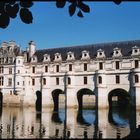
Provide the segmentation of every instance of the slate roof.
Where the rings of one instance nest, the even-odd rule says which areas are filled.
[[[112,57],[113,51],[113,49],[117,47],[120,48],[123,56],[130,56],[132,51],[132,47],[136,46],[139,47],[140,47],[140,40],[134,40],[130,41],[123,41],[119,42],[103,43],[98,44],[84,45],[68,47],[54,48],[45,49],[41,50],[37,50],[35,53],[36,57],[37,55],[38,61],[39,62],[43,61],[43,55],[45,54],[49,54],[51,58],[51,61],[55,60],[54,59],[54,54],[57,53],[61,53],[62,59],[64,61],[65,61],[67,57],[67,53],[70,51],[75,53],[74,54],[76,60],[80,60],[81,59],[82,51],[84,50],[89,51],[90,58],[92,59],[96,58],[97,54],[97,50],[101,49],[105,51],[105,54],[107,58],[108,58]]]

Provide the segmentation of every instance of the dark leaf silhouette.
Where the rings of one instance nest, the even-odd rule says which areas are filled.
[[[115,4],[119,5],[121,2],[122,1],[114,1]]]
[[[5,4],[1,2],[0,3],[0,13],[4,12],[4,8]]]
[[[78,6],[82,11],[86,12],[90,12],[90,10],[89,6],[85,4],[81,1],[78,1]]]
[[[57,8],[63,8],[65,6],[66,2],[65,0],[57,0],[56,3]]]
[[[23,22],[28,24],[32,23],[33,17],[32,18],[32,13],[26,8],[21,8],[20,13],[20,17]]]
[[[83,15],[80,9],[79,12],[76,14],[80,17],[83,17]]]
[[[32,18],[32,14],[29,9],[29,8],[33,6],[34,3],[31,1],[26,2],[22,1],[12,1],[9,0],[5,1],[1,1],[0,4],[0,28],[5,28],[9,25],[10,19],[11,18],[15,18],[19,12],[20,16],[20,17],[22,21],[23,22],[27,24],[28,24],[32,23],[33,17]],[[84,3],[83,4],[83,0],[79,1],[81,0],[57,0],[56,3],[56,7],[59,8],[63,8],[66,4],[66,2],[70,3],[69,7],[69,12],[70,16],[73,16],[75,13],[78,8],[79,10],[77,14],[78,17],[84,17],[82,12],[90,12],[90,9],[88,5]],[[113,2],[118,5],[122,2],[114,0]]]
[[[73,2],[69,7],[69,12],[70,16],[73,16],[75,12],[76,8],[76,2]]]
[[[11,18],[15,18],[16,17],[19,10],[19,6],[20,5],[16,4],[13,6],[9,4],[7,5],[6,6],[6,11]]]
[[[32,1],[26,2],[22,2],[21,0],[20,5],[21,6],[25,8],[30,8],[33,4],[33,2]]]
[[[13,5],[17,2],[15,1],[10,1],[8,2],[8,1],[4,3],[7,3],[11,5]]]
[[[1,13],[0,18],[0,26],[1,28],[5,28],[9,25],[10,19],[7,13],[3,12],[5,13]]]

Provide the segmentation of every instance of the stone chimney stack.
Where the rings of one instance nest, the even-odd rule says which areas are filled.
[[[29,59],[33,56],[36,50],[36,47],[34,42],[32,41],[30,41],[29,44]]]
[[[10,42],[9,40],[9,45],[13,50],[15,46],[15,41],[11,40]]]
[[[2,49],[5,50],[6,49],[8,45],[7,42],[3,42],[2,45]]]

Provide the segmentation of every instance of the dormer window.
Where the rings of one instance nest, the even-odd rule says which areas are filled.
[[[61,54],[60,53],[56,53],[55,56],[54,62],[55,61],[61,61],[62,59]]]
[[[82,52],[82,56],[81,60],[85,60],[90,59],[89,52],[85,50],[83,51]]]
[[[121,49],[116,47],[116,48],[113,49],[113,57],[121,57],[122,56]]]
[[[50,55],[49,54],[45,54],[44,57],[43,61],[45,62],[49,62],[50,60]]]
[[[97,50],[97,58],[104,58],[105,56],[105,54],[103,50],[102,49],[98,49],[100,50]]]
[[[135,45],[132,49],[132,56],[140,55],[140,49],[136,46]]]
[[[67,55],[67,60],[69,61],[70,60],[74,60],[74,53],[72,52],[68,52]]]
[[[37,62],[37,57],[34,55],[32,58],[31,62]]]

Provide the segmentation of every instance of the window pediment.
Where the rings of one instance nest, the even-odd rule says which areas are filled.
[[[121,49],[116,47],[116,48],[113,49],[113,57],[121,57],[122,56]]]
[[[50,60],[50,55],[49,54],[45,54],[43,60],[45,62],[49,62]]]
[[[67,60],[74,60],[75,59],[74,54],[73,52],[68,52],[67,55]]]
[[[98,50],[97,51],[97,58],[105,58],[105,54],[104,50],[100,49]]]
[[[33,55],[32,59],[31,57],[31,62],[37,62],[37,56]]]
[[[55,62],[62,61],[62,58],[60,53],[55,53],[55,56],[54,60]]]
[[[81,60],[85,60],[90,59],[89,52],[85,50],[83,51],[82,52],[82,56]]]
[[[140,55],[140,51],[139,47],[135,46],[133,47],[132,48],[132,54],[131,55],[133,56]]]

